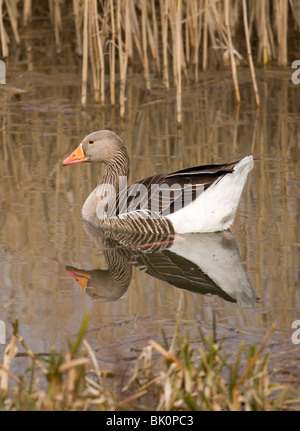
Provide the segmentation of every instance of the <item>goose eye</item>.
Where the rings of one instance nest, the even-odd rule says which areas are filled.
[[[88,144],[93,144],[95,141],[91,139],[88,141]]]

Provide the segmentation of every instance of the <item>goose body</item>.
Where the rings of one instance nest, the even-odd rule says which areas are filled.
[[[243,189],[249,173],[253,166],[253,156],[248,156],[239,161],[217,165],[208,165],[189,168],[171,173],[152,176],[128,187],[127,180],[129,173],[129,157],[123,142],[119,136],[108,130],[103,130],[87,135],[75,151],[63,161],[63,165],[68,165],[83,162],[105,163],[106,168],[100,182],[88,197],[83,206],[82,213],[83,219],[94,225],[128,231],[165,234],[201,232],[214,232],[226,230],[233,223]]]

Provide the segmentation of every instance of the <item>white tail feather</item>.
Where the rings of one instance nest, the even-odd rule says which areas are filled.
[[[230,227],[234,220],[240,199],[247,177],[253,166],[254,162],[252,156],[247,156],[240,161],[235,167],[233,172],[229,173],[218,179],[199,196],[195,201],[183,208],[172,214],[167,216],[173,224],[176,233],[201,232],[214,232],[226,230]]]

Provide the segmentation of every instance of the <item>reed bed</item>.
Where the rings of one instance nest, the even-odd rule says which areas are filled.
[[[221,69],[231,67],[237,103],[241,102],[237,70],[239,65],[249,65],[251,72],[256,105],[260,104],[259,96],[255,77],[254,64],[263,66],[272,65],[287,66],[289,59],[289,38],[299,37],[300,25],[300,0],[227,0],[223,1],[213,0],[79,0],[41,1],[38,7],[30,0],[0,0],[0,32],[2,55],[5,58],[9,56],[11,36],[19,46],[21,42],[22,27],[31,26],[37,17],[46,16],[52,26],[57,54],[62,54],[64,47],[64,34],[66,28],[74,46],[74,52],[82,58],[82,106],[87,104],[87,87],[91,82],[95,101],[106,105],[106,76],[109,81],[110,95],[109,99],[112,105],[116,105],[116,75],[119,95],[120,114],[125,117],[126,85],[129,67],[134,70],[143,69],[146,90],[150,91],[155,78],[162,79],[163,86],[167,91],[172,85],[176,90],[177,110],[176,114],[178,123],[181,123],[181,104],[183,80],[198,82],[200,71]]]
[[[299,405],[298,393],[290,387],[273,382],[268,369],[268,353],[262,353],[275,327],[271,326],[258,349],[254,346],[248,348],[242,343],[235,357],[230,360],[216,336],[216,328],[214,324],[212,337],[206,337],[199,327],[199,339],[191,341],[187,332],[182,336],[179,323],[171,340],[163,333],[163,343],[152,340],[141,350],[127,383],[120,386],[120,376],[107,372],[100,367],[95,354],[85,337],[89,319],[88,314],[84,319],[75,341],[69,342],[69,347],[66,352],[57,352],[53,349],[48,355],[33,353],[18,331],[18,322],[14,322],[14,333],[4,352],[3,361],[0,365],[0,410],[56,410],[60,411],[79,410],[104,410],[108,411],[125,410],[190,411],[208,410],[247,411],[263,410],[295,410]],[[14,361],[20,356],[19,351],[31,363],[23,375],[17,377],[11,370]]]

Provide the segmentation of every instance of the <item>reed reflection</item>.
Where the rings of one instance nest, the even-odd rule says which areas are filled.
[[[164,237],[96,228],[88,223],[83,222],[85,231],[104,255],[107,265],[107,270],[99,269],[87,270],[66,265],[66,270],[91,298],[106,301],[116,301],[127,291],[132,277],[132,267],[136,266],[141,270],[158,279],[167,282],[175,287],[203,295],[208,294],[220,296],[227,301],[236,302],[243,307],[254,307],[257,300],[255,291],[242,264],[236,240],[230,231],[210,234],[196,234],[176,235],[172,237]]]

